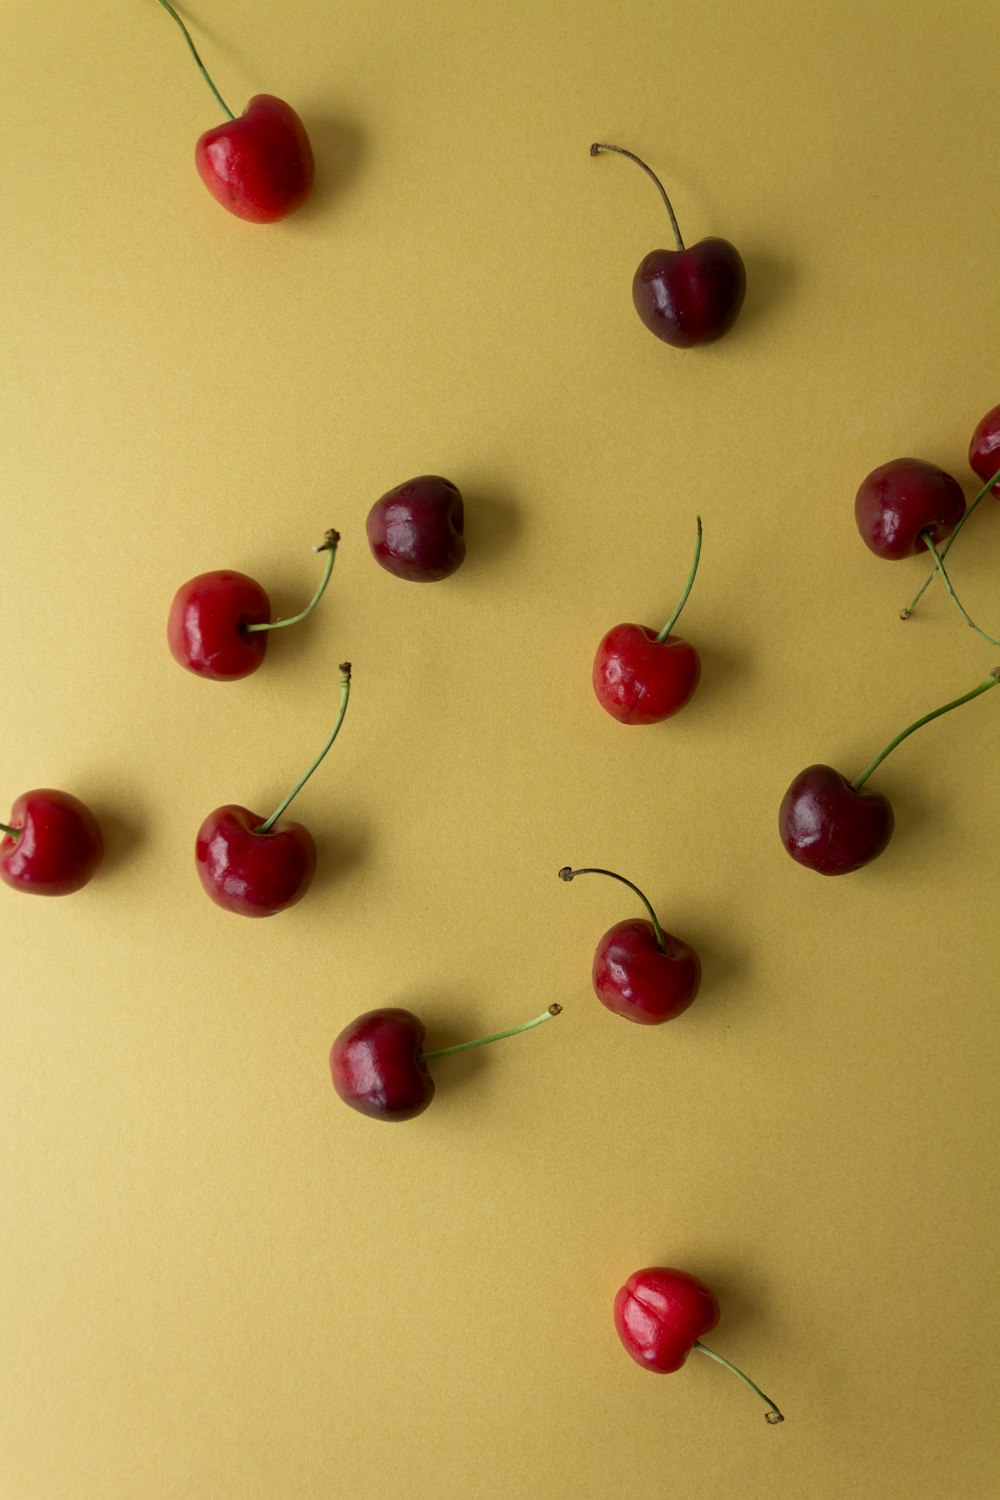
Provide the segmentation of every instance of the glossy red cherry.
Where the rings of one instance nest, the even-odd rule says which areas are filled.
[[[432,1100],[436,1088],[427,1067],[428,1062],[518,1035],[535,1027],[561,1013],[560,1005],[554,1005],[526,1024],[483,1038],[426,1053],[421,1050],[425,1033],[424,1023],[410,1011],[396,1008],[381,1008],[364,1013],[342,1030],[333,1043],[330,1055],[331,1077],[338,1096],[352,1108],[372,1118],[388,1121],[406,1121],[421,1113]]]
[[[463,498],[456,486],[440,476],[426,475],[408,481],[387,492],[371,507],[366,522],[366,533],[373,556],[389,572],[402,579],[418,582],[436,581],[453,574],[465,558]]]
[[[914,458],[900,458],[875,468],[861,483],[855,501],[855,518],[860,533],[867,546],[879,557],[896,560],[927,550],[926,541],[928,535],[936,546],[954,529],[965,513],[965,496],[957,481],[935,465]]]
[[[1000,482],[997,478],[1000,467],[1000,404],[988,411],[975,428],[969,447],[969,463],[974,473],[984,482],[997,480],[992,486],[991,492],[1000,498]]]
[[[649,920],[631,919],[618,922],[604,934],[597,947],[592,964],[592,981],[597,998],[612,1012],[636,1023],[648,1025],[660,1024],[675,1018],[688,1008],[697,996],[701,979],[700,957],[688,944],[662,930],[652,906],[639,888],[613,871],[601,869],[572,869],[566,866],[558,872],[561,879],[569,881],[582,874],[597,873],[622,882],[638,896],[649,913]]]
[[[0,824],[0,877],[14,889],[41,895],[63,895],[78,891],[91,879],[103,856],[103,838],[97,821],[88,807],[69,793],[52,789],[37,789],[21,795],[14,802],[8,824]]]
[[[645,256],[634,275],[632,291],[634,307],[646,327],[662,340],[675,347],[686,348],[712,343],[724,335],[734,324],[745,300],[746,274],[742,256],[730,242],[717,237],[706,238],[689,247],[685,247],[670,201],[659,179],[639,157],[619,147],[595,142],[590,149],[592,156],[607,151],[617,152],[640,166],[657,186],[669,215],[678,248],[654,250]]]
[[[712,1331],[719,1321],[720,1309],[715,1296],[706,1284],[688,1272],[668,1267],[647,1267],[632,1274],[618,1292],[614,1302],[614,1322],[621,1342],[633,1359],[645,1369],[657,1373],[673,1373],[682,1367],[693,1348],[723,1365],[747,1384],[768,1405],[765,1417],[770,1424],[777,1424],[784,1420],[782,1413],[755,1383],[728,1361],[701,1343],[702,1336]]]

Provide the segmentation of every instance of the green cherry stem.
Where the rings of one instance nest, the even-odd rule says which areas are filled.
[[[668,213],[679,251],[683,251],[685,247],[674,211],[667,194],[660,180],[648,165],[632,152],[618,146],[604,143],[594,143],[589,147],[591,156],[596,156],[602,152],[614,152],[627,158],[636,164],[649,176],[656,186],[665,205]]]
[[[236,118],[223,99],[200,57],[186,26],[172,5],[166,0],[157,0],[160,5],[173,17],[184,36],[191,53],[203,76],[215,98],[225,114],[231,121]]]
[[[688,578],[680,598],[669,620],[656,637],[657,643],[663,643],[669,636],[686,603],[692,589],[698,569],[702,545],[702,525],[701,516],[696,516],[697,531],[694,555]]]
[[[22,830],[13,827],[0,822],[0,833],[17,840],[21,835]]]
[[[990,636],[973,621],[959,599],[949,576],[945,568],[942,556],[929,535],[925,535],[926,546],[934,561],[936,569],[940,574],[950,597],[967,624],[989,644],[1000,647],[1000,642]]]
[[[590,867],[573,870],[570,866],[565,866],[557,872],[560,879],[569,882],[580,874],[596,873],[616,880],[628,887],[640,900],[646,909],[655,931],[657,946],[662,953],[667,951],[664,934],[651,903],[642,891],[633,883],[615,872],[602,868]]]
[[[268,833],[274,824],[321,763],[332,746],[339,732],[345,715],[350,694],[351,676],[351,663],[345,662],[340,665],[341,681],[341,696],[338,715],[332,731],[326,743],[309,768],[275,810],[254,832],[259,835]]]
[[[250,623],[243,628],[249,633],[272,630],[296,624],[306,618],[314,609],[324,594],[332,573],[336,552],[340,539],[339,533],[331,529],[325,533],[324,541],[312,550],[317,553],[326,551],[325,568],[320,583],[308,605],[297,614],[291,617],[272,622]]]
[[[976,495],[941,549],[940,556],[942,560],[946,557],[961,530],[985,496],[1000,478],[1000,469],[986,483]],[[936,564],[908,606],[900,611],[900,618],[905,621],[910,617],[917,604],[940,569]],[[924,532],[924,539],[930,548],[930,537]]]
[[[499,1032],[477,1040],[466,1042],[429,1052],[419,1054],[419,1060],[425,1062],[439,1058],[452,1055],[511,1037],[534,1028],[561,1013],[562,1007],[557,1003],[551,1005],[545,1012],[520,1026]]]
[[[693,1347],[711,1358],[736,1375],[764,1401],[769,1409],[765,1414],[765,1420],[775,1426],[785,1420],[783,1414],[772,1400],[742,1371],[728,1360],[703,1344],[700,1340],[695,1340]]]
[[[993,668],[987,678],[972,690],[923,716],[901,732],[882,750],[868,766],[851,784],[853,790],[859,791],[875,770],[896,747],[917,729],[948,712],[974,699],[1000,682],[1000,666]]]

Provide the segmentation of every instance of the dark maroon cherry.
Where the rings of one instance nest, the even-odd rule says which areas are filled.
[[[965,514],[965,497],[960,485],[954,478],[933,464],[915,458],[899,458],[876,468],[862,481],[855,499],[855,516],[860,535],[870,549],[881,558],[896,560],[927,550],[928,536],[936,546],[951,533]]]
[[[991,483],[993,494],[1000,498],[1000,482],[996,482],[1000,468],[1000,405],[996,405],[984,416],[975,429],[969,448],[969,463],[974,472],[982,481]]]
[[[405,482],[384,495],[372,506],[366,521],[366,532],[372,553],[381,566],[397,577],[416,582],[436,581],[453,574],[465,558],[463,498],[456,486],[440,476],[426,475]]]
[[[708,237],[689,247],[685,247],[674,212],[660,180],[637,155],[618,146],[596,143],[590,146],[591,156],[606,151],[615,152],[636,163],[656,184],[670,217],[677,249],[656,249],[645,256],[633,277],[633,304],[646,327],[662,340],[675,347],[686,348],[715,342],[733,327],[744,302],[747,276],[741,255],[731,243],[718,237]]]

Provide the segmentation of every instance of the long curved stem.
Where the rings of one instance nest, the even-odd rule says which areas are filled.
[[[685,247],[674,211],[667,194],[660,180],[648,165],[632,152],[618,146],[604,143],[593,143],[590,147],[590,155],[595,156],[602,152],[614,152],[624,156],[639,166],[651,179],[655,184],[666,207],[676,240],[678,250],[683,251]]]
[[[895,737],[851,784],[853,790],[858,791],[882,762],[897,746],[917,729],[948,712],[974,699],[1000,682],[1000,666],[994,668],[986,679],[969,692],[923,716]]]
[[[640,900],[646,909],[655,931],[657,945],[661,952],[666,952],[666,944],[664,934],[651,903],[642,891],[628,879],[610,870],[594,867],[576,869],[566,866],[557,871],[559,878],[568,882],[580,874],[596,873],[616,880],[628,887]]]
[[[703,1344],[700,1340],[696,1340],[693,1347],[722,1365],[741,1379],[747,1385],[765,1402],[769,1409],[765,1414],[766,1421],[774,1426],[784,1420],[783,1414],[772,1400],[742,1371],[728,1360]]]
[[[998,470],[986,483],[975,496],[954,528],[940,552],[940,558],[945,559],[961,530],[985,496],[996,482],[1000,480],[1000,470]],[[904,620],[908,619],[938,571],[937,565],[930,573],[908,606],[900,611],[900,618]],[[925,532],[924,537],[925,542],[930,543],[930,537]]]
[[[345,662],[340,665],[341,679],[341,697],[338,716],[328,740],[309,768],[275,810],[254,832],[264,834],[269,831],[322,761],[332,746],[339,732],[345,715],[350,694],[351,674],[351,663]]]
[[[524,1024],[480,1039],[455,1045],[427,1053],[419,1053],[419,1059],[424,1062],[451,1055],[482,1046],[517,1035],[533,1028],[561,1013],[562,1007],[558,1004],[553,1004],[545,1012]]]
[[[982,638],[992,645],[1000,647],[1000,641],[990,636],[973,621],[959,600],[951,580],[945,568],[942,557],[931,538],[928,534],[925,538],[926,546],[934,561],[936,570],[940,573],[949,595],[958,610],[968,625],[972,627]]]
[[[670,618],[656,637],[657,643],[662,643],[668,638],[687,601],[693,586],[698,569],[702,545],[702,522],[699,514],[696,518],[697,524],[697,531],[695,549],[693,560],[687,581],[679,600]]]
[[[306,618],[314,609],[324,594],[332,573],[336,552],[341,536],[333,529],[326,531],[324,542],[313,549],[317,553],[325,551],[327,554],[324,572],[319,585],[307,606],[296,615],[278,621],[253,623],[244,627],[248,633],[272,630],[296,624]]]
[[[162,7],[173,17],[184,36],[191,53],[203,76],[215,98],[225,114],[231,121],[236,117],[224,101],[201,59],[185,24],[168,0],[158,0]]]

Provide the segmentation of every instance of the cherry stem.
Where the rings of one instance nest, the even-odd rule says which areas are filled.
[[[275,810],[254,832],[259,835],[268,833],[272,827],[317,768],[332,746],[339,732],[345,715],[350,694],[351,674],[351,663],[345,662],[340,665],[341,679],[341,696],[338,716],[328,740],[309,768]]]
[[[0,832],[16,840],[21,836],[22,830],[0,822]]]
[[[514,1036],[531,1029],[560,1014],[563,1008],[555,1002],[545,1012],[524,1024],[480,1039],[451,1046],[431,1052],[419,1054],[419,1060],[424,1062],[455,1054]]]
[[[953,602],[966,622],[970,626],[985,640],[992,645],[1000,647],[1000,642],[990,636],[973,621],[959,599],[949,576],[944,566],[943,560],[930,535],[925,535],[926,546],[934,561],[936,570],[940,572],[942,579]]]
[[[308,605],[299,613],[291,617],[272,622],[261,622],[248,624],[244,628],[248,633],[272,630],[299,623],[309,615],[320,601],[328,585],[333,568],[336,552],[340,539],[340,534],[333,529],[326,531],[324,541],[312,550],[317,553],[325,551],[327,554],[324,572],[319,585]]]
[[[671,617],[658,634],[656,638],[657,643],[663,643],[669,636],[686,603],[692,589],[698,569],[702,545],[702,525],[701,516],[696,516],[697,532],[694,557],[685,587]]]
[[[193,57],[215,98],[225,114],[231,121],[236,118],[221,96],[198,53],[186,26],[172,5],[166,0],[158,0],[162,7],[173,17],[183,34]]]
[[[685,248],[677,220],[668,196],[660,180],[648,165],[632,152],[618,146],[604,143],[593,143],[590,147],[590,155],[595,156],[602,152],[614,152],[624,156],[639,166],[654,182],[666,207],[677,243],[677,248],[682,252]]]
[[[968,508],[958,522],[948,538],[945,545],[940,551],[940,559],[944,560],[961,530],[985,496],[1000,478],[999,469],[986,483],[970,503]],[[908,606],[900,611],[900,618],[904,620],[908,619],[939,570],[937,563]],[[922,534],[930,550],[930,537],[926,530]]]
[[[917,729],[946,713],[974,699],[1000,682],[1000,666],[994,668],[986,679],[969,692],[936,709],[920,718],[895,737],[851,784],[853,791],[859,791],[874,771],[891,752],[904,740]]]
[[[664,934],[651,903],[642,891],[633,883],[615,872],[606,869],[593,867],[576,869],[566,866],[557,872],[560,879],[569,882],[580,874],[595,873],[609,877],[627,886],[640,900],[646,908],[655,931],[657,946],[662,953],[667,951]]]
[[[784,1421],[784,1416],[774,1402],[742,1371],[728,1360],[703,1344],[700,1340],[695,1340],[693,1347],[722,1365],[741,1379],[747,1385],[765,1402],[769,1409],[765,1414],[765,1420],[772,1425],[776,1425]]]

